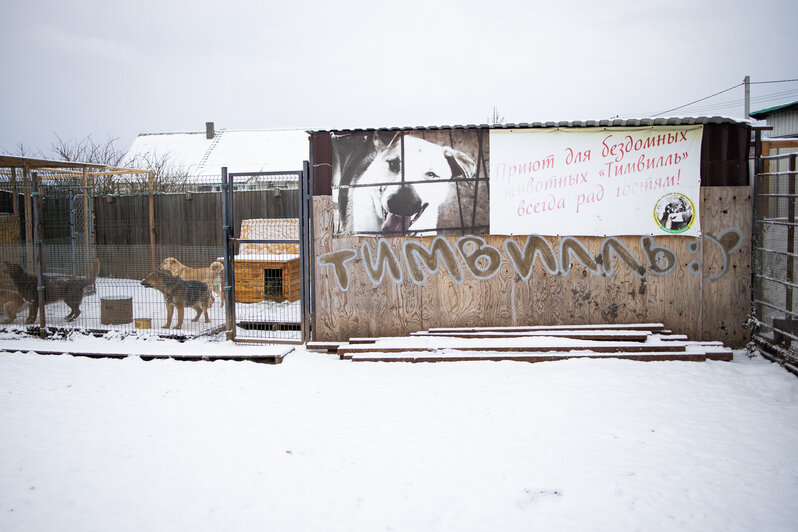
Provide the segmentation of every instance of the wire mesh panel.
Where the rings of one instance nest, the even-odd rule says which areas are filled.
[[[224,246],[223,242],[221,176],[192,176],[171,187],[168,182],[147,183],[147,177],[125,176],[124,186],[84,186],[80,183],[57,183],[44,171],[33,180],[12,178],[0,171],[0,221],[3,230],[0,253],[0,296],[19,300],[21,307],[7,306],[15,316],[0,316],[5,327],[45,326],[49,329],[82,329],[100,333],[151,334],[174,337],[190,337],[223,332],[227,314],[222,286]],[[233,193],[237,204],[236,220],[270,217],[297,217],[298,194],[295,175],[292,181],[262,179],[236,182]],[[44,293],[43,312],[39,312],[38,293]],[[275,295],[263,304],[282,305]],[[239,314],[248,315],[245,305]]]
[[[798,238],[795,211],[796,197],[796,165],[798,142],[789,153],[762,157],[760,161],[761,171],[756,175],[755,189],[753,269],[754,275],[754,319],[756,326],[754,340],[770,353],[792,367],[793,371],[798,371],[798,273]]]
[[[262,216],[239,219],[241,208],[238,197],[233,197],[229,208],[235,215],[235,226],[230,228],[230,235],[240,235],[231,239],[239,246],[229,258],[233,269],[230,288],[235,300],[235,331],[230,330],[231,336],[238,340],[271,342],[302,342],[302,284],[300,245],[300,216]],[[229,174],[234,183],[240,181],[249,182],[275,176],[274,172],[249,174]],[[294,182],[298,182],[301,172],[280,174],[282,180],[291,175]],[[299,198],[294,195],[293,200],[299,205]]]
[[[85,190],[71,191],[69,197],[70,243],[72,274],[77,274],[76,267],[82,264],[86,265],[91,263],[95,254],[94,241],[93,196],[93,190],[87,186]]]

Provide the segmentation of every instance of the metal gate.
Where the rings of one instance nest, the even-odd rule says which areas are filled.
[[[796,160],[798,156],[798,139],[784,141],[778,140],[762,141],[756,162],[756,173],[754,182],[753,259],[753,320],[754,328],[752,338],[766,356],[781,363],[789,370],[798,374],[798,327],[796,269],[798,263],[795,208],[796,200]]]
[[[87,265],[91,263],[95,254],[94,247],[93,188],[85,187],[77,192],[73,190],[69,190],[69,216],[71,263],[72,269],[71,274],[76,275],[85,273]]]
[[[312,275],[312,211],[310,199],[309,166],[305,161],[302,171],[229,173],[226,167],[222,167],[222,219],[224,238],[224,285],[226,322],[225,327],[227,339],[244,342],[279,343],[304,343],[310,340],[311,331]],[[265,218],[237,221],[233,191],[244,188],[254,181],[275,181],[283,182],[294,180],[299,190],[298,218]],[[273,188],[275,196],[281,194],[281,187]]]

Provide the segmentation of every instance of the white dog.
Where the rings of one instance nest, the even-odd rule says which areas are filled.
[[[432,232],[437,229],[439,210],[454,193],[457,184],[449,180],[456,178],[472,178],[476,168],[475,162],[463,152],[410,136],[404,136],[404,183],[402,179],[402,142],[399,136],[386,146],[375,133],[374,140],[376,153],[372,161],[349,190],[347,214],[353,232],[371,232],[389,234],[398,234],[410,231],[419,232]],[[357,186],[373,184],[376,186]]]

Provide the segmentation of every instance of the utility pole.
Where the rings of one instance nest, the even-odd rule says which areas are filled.
[[[750,118],[750,76],[746,75],[744,79],[745,91],[745,119]]]

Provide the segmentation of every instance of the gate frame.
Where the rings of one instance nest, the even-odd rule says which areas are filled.
[[[798,332],[795,328],[798,318],[792,303],[794,289],[798,288],[793,275],[797,255],[795,248],[796,227],[795,216],[796,189],[798,152],[769,156],[770,148],[798,148],[798,139],[761,139],[761,131],[756,131],[755,158],[755,171],[752,185],[753,205],[752,264],[752,311],[751,320],[754,326],[752,333],[752,341],[766,358],[779,363],[798,376],[798,357],[795,347],[798,342]],[[763,229],[765,224],[787,225],[787,252],[782,252],[765,248],[763,240]],[[775,279],[764,275],[761,270],[761,260],[757,257],[762,253],[775,253],[786,255],[786,271],[783,279]],[[767,206],[760,204],[762,199],[773,198],[787,198],[787,221],[782,222],[766,220]],[[764,301],[759,285],[764,280],[783,285],[785,289],[784,309],[773,303]],[[762,314],[759,310],[763,305],[785,315],[783,330],[762,320]],[[770,193],[765,182],[772,176],[787,176],[787,193]],[[771,331],[774,336],[778,333],[788,339],[787,346],[780,346],[773,340],[760,333],[761,327]],[[771,171],[771,162],[788,160],[788,168],[785,172]]]
[[[226,339],[236,342],[271,344],[304,344],[311,339],[311,304],[313,288],[311,283],[310,266],[312,262],[312,198],[309,186],[311,179],[308,162],[304,160],[302,171],[266,172],[245,172],[231,173],[226,166],[221,168],[222,214],[222,227],[224,242],[224,271],[225,327]],[[235,243],[242,244],[299,244],[300,278],[300,339],[264,338],[236,338],[235,287]],[[285,176],[294,175],[298,178],[299,194],[299,239],[243,239],[235,236],[234,177],[275,176]]]
[[[75,189],[84,189],[82,193],[74,194],[72,188],[70,188],[69,201],[70,233],[70,240],[72,260],[73,275],[75,274],[76,254],[78,235],[83,235],[84,241],[83,243],[86,249],[85,260],[87,267],[90,262],[90,257],[94,257],[96,252],[95,245],[95,237],[96,231],[94,213],[94,192],[93,187],[85,186],[76,186]],[[76,229],[77,218],[76,214],[79,209],[76,205],[77,200],[82,200],[83,217],[81,230]]]

